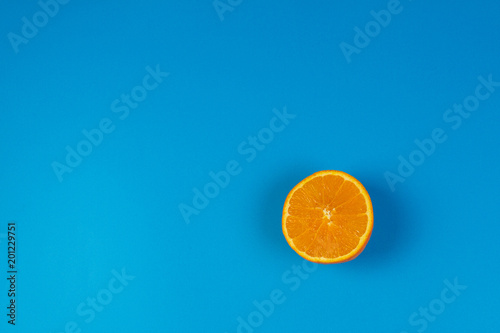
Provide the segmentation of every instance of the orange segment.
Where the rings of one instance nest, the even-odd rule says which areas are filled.
[[[310,261],[320,263],[339,263],[352,260],[362,252],[370,238],[373,227],[373,211],[370,198],[365,188],[357,179],[341,171],[334,171],[330,170],[318,172],[304,179],[291,190],[286,199],[283,210],[282,225],[284,235],[289,245],[301,256]]]

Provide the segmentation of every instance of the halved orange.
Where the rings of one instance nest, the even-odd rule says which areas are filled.
[[[370,197],[362,184],[352,176],[344,172],[330,170],[326,171],[320,171],[304,179],[291,190],[286,199],[283,210],[282,227],[284,235],[289,245],[302,257],[312,262],[328,264],[345,262],[354,259],[363,251],[371,235],[373,227],[373,210]]]

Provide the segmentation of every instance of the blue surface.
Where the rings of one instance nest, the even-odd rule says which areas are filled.
[[[7,276],[6,234],[8,221],[17,221],[16,326],[7,323],[8,285],[5,278],[1,292],[2,332],[405,332],[498,332],[499,295],[499,139],[500,83],[481,84],[485,80],[500,81],[499,4],[490,0],[478,4],[453,1],[360,1],[355,4],[333,4],[327,1],[276,4],[268,1],[220,0],[216,9],[211,1],[114,1],[86,3],[78,0],[46,8],[54,17],[44,16],[38,3],[1,3],[0,121],[1,191],[0,230],[2,275]],[[373,199],[375,222],[372,237],[364,252],[355,260],[341,265],[308,265],[287,244],[281,232],[281,209],[287,193],[297,182],[318,170],[343,170],[361,180]],[[67,166],[68,148],[88,154]],[[233,174],[218,174],[223,188],[213,185],[211,174],[228,168]],[[464,102],[471,111],[447,111]],[[419,151],[415,140],[423,141],[428,154]],[[212,199],[195,196],[206,187]],[[95,144],[89,144],[83,131],[91,131]],[[272,119],[286,111],[291,116],[283,121]],[[41,27],[29,31],[34,18]],[[418,166],[399,166],[409,159]],[[139,102],[124,100],[132,93]]]

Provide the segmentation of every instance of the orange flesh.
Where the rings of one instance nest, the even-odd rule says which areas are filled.
[[[373,223],[373,212],[371,202],[368,194],[362,185],[353,177],[340,171],[321,171],[308,177],[298,184],[289,194],[286,200],[283,212],[283,232],[290,246],[301,256],[311,261],[322,263],[337,263],[354,259],[364,248],[371,234]]]

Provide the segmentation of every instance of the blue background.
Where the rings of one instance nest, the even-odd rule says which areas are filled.
[[[500,330],[499,254],[499,136],[500,86],[456,130],[442,118],[445,111],[474,93],[480,76],[500,81],[499,4],[493,0],[470,3],[447,0],[436,3],[404,0],[388,25],[347,61],[339,45],[343,42],[354,45],[355,27],[364,28],[373,18],[369,11],[387,9],[388,1],[365,1],[338,5],[327,1],[301,2],[238,1],[220,18],[211,1],[129,1],[85,2],[73,0],[62,6],[35,35],[15,51],[7,35],[11,32],[20,35],[25,16],[30,22],[41,7],[35,2],[0,4],[0,176],[2,275],[6,272],[6,223],[17,221],[17,324],[12,328],[5,315],[7,283],[2,277],[2,331],[65,333],[65,325],[73,320],[82,332],[237,332],[239,316],[245,320],[276,288],[287,298],[253,332],[438,332],[492,332]],[[304,262],[287,244],[281,232],[281,211],[286,195],[296,183],[312,173],[324,169],[344,170],[359,179],[371,194],[376,222],[366,250],[355,260],[341,265],[318,265],[313,272],[300,278],[291,270]],[[242,171],[187,224],[178,207],[182,203],[192,206],[193,188],[202,189],[211,179],[208,172],[224,170],[230,160],[237,160]],[[103,118],[110,118],[115,129],[59,183],[51,163],[65,163],[66,145],[75,148],[84,138],[81,130],[97,128]],[[428,139],[435,128],[442,128],[448,138],[402,183],[397,183],[392,192],[384,173],[397,173],[400,155],[407,158],[417,147],[413,141]],[[123,121],[111,108],[111,103],[143,82],[146,66],[170,73]],[[296,116],[250,163],[237,147],[268,126],[276,110],[284,109]],[[122,269],[135,278],[88,322],[75,309],[89,297],[94,299]],[[453,279],[468,287],[432,321],[412,326],[408,317],[433,302]]]

